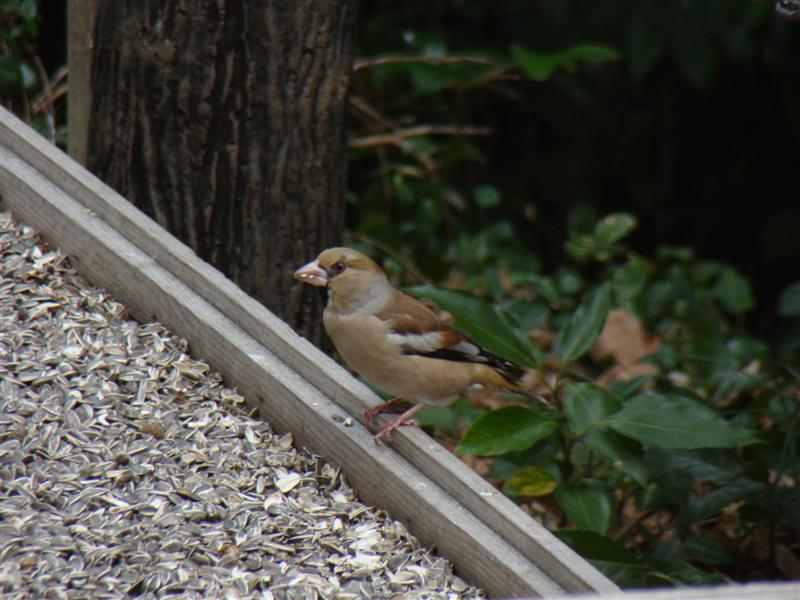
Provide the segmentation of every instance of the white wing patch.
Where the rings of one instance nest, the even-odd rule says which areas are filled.
[[[473,343],[465,340],[463,340],[448,349],[470,356],[473,360],[485,362],[486,358],[480,355],[481,349]]]
[[[402,349],[411,350],[415,352],[428,353],[434,352],[442,348],[440,332],[435,331],[423,334],[407,334],[391,333],[387,335],[387,340],[391,343],[400,346]]]
[[[392,333],[388,334],[387,338],[390,343],[397,345],[405,352],[428,354],[434,353],[441,350],[445,350],[456,353],[462,354],[471,361],[480,362],[485,362],[486,358],[480,355],[481,349],[473,343],[463,339],[453,346],[443,346],[441,332],[435,331],[422,334],[406,334]]]

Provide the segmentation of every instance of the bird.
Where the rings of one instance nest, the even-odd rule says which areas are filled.
[[[323,313],[323,324],[338,353],[347,365],[369,383],[395,397],[364,412],[364,424],[369,431],[372,419],[383,412],[402,412],[396,408],[403,400],[413,405],[374,436],[376,443],[381,439],[390,440],[392,432],[404,424],[416,424],[411,417],[426,405],[448,405],[471,388],[531,395],[526,389],[526,380],[531,371],[487,351],[453,326],[424,302],[393,287],[381,267],[367,255],[348,247],[334,247],[323,251],[313,260],[294,271],[294,278],[306,284],[328,288],[328,301]]]

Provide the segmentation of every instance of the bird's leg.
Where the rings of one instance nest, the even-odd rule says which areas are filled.
[[[366,410],[364,414],[364,425],[369,430],[371,421],[377,416],[385,412],[392,412],[397,413],[402,412],[402,409],[395,406],[399,403],[404,401],[398,396],[379,405]]]
[[[406,425],[415,424],[415,422],[409,418],[425,406],[422,404],[416,404],[407,410],[400,416],[385,427],[373,437],[376,444],[380,439],[389,440],[393,431],[401,426]]]

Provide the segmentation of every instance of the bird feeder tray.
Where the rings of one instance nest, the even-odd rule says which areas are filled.
[[[3,208],[40,232],[46,241],[66,252],[77,271],[95,285],[112,292],[139,321],[157,320],[189,341],[193,354],[208,361],[276,430],[291,432],[297,442],[340,467],[360,496],[403,522],[424,543],[433,545],[453,563],[458,573],[496,597],[526,597],[618,591],[614,584],[503,495],[417,427],[404,428],[395,433],[392,443],[377,445],[359,421],[364,410],[380,401],[371,391],[328,357],[134,206],[4,108],[0,107],[0,191]]]

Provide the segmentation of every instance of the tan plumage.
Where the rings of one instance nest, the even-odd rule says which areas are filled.
[[[302,282],[329,288],[329,300],[323,315],[324,326],[343,360],[367,381],[397,398],[365,413],[367,427],[372,417],[387,410],[400,399],[415,403],[414,407],[379,433],[377,437],[389,437],[392,431],[406,422],[411,415],[425,404],[448,404],[472,386],[480,386],[489,390],[525,393],[522,383],[525,371],[512,363],[487,352],[444,321],[424,303],[392,287],[381,268],[366,255],[348,248],[332,248],[322,252],[318,258],[297,270],[294,276]]]

